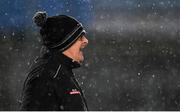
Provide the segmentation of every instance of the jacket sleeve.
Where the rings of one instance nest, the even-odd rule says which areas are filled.
[[[45,78],[40,77],[36,77],[29,80],[27,81],[25,86],[24,88],[22,101],[21,110],[37,110],[35,111],[42,110],[59,110],[59,103],[57,99],[59,99],[59,98],[55,93],[52,80]],[[61,94],[60,92],[59,94]]]

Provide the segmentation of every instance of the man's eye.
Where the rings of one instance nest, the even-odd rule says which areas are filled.
[[[79,38],[81,41],[83,39],[83,35],[82,34]]]

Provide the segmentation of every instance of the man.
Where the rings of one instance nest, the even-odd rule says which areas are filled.
[[[88,41],[85,36],[85,31],[82,25],[75,19],[71,17],[65,15],[61,15],[57,16],[47,17],[45,12],[37,12],[34,17],[34,21],[40,28],[40,32],[42,39],[43,44],[47,49],[43,56],[37,59],[31,68],[26,79],[24,83],[22,98],[21,110],[50,110],[55,111],[62,110],[66,111],[67,110],[76,110],[80,111],[80,110],[84,111],[88,110],[85,98],[82,91],[73,74],[72,69],[80,67],[81,62],[84,60],[82,49],[84,49],[88,43]]]

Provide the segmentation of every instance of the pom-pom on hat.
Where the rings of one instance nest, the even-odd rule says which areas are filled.
[[[86,33],[81,23],[74,18],[66,15],[62,15],[47,17],[47,13],[45,12],[39,12],[41,11],[37,12],[36,13],[33,18],[34,22],[39,28],[40,26],[40,35],[41,33],[43,43],[48,49],[53,50],[58,50],[62,52],[67,49],[82,35]]]

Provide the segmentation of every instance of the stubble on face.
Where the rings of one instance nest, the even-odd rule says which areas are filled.
[[[86,46],[87,46],[88,42],[88,40],[84,37],[80,37],[70,48],[63,52],[65,55],[73,59],[73,60],[79,62],[77,63],[82,63],[84,60],[84,56],[83,51]]]

